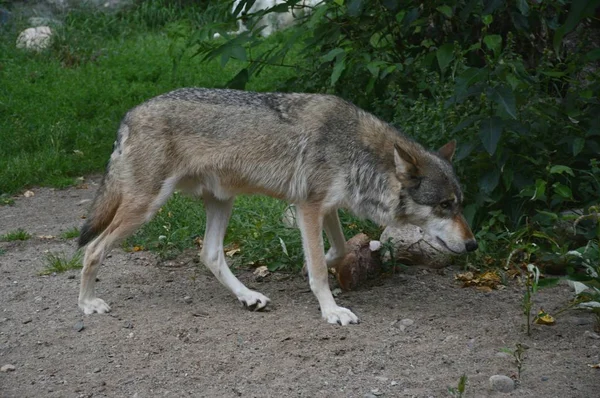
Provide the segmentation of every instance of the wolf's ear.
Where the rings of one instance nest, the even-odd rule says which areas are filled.
[[[411,152],[401,148],[398,144],[394,144],[394,160],[396,168],[396,172],[399,177],[409,178],[417,175],[418,165],[417,159]]]
[[[449,162],[451,163],[456,149],[456,142],[457,141],[453,140],[443,146],[438,150],[438,154]]]

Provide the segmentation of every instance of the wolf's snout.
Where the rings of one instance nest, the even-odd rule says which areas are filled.
[[[468,252],[472,252],[478,249],[478,244],[476,240],[472,239],[472,240],[467,241],[465,245],[467,253]]]

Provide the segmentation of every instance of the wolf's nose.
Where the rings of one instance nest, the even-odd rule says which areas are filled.
[[[477,250],[478,246],[478,245],[477,241],[473,239],[466,242],[465,246],[467,251],[470,252]]]

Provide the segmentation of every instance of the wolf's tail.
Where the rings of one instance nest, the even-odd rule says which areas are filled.
[[[84,246],[105,230],[110,224],[114,218],[117,211],[121,203],[122,195],[119,182],[111,174],[109,165],[109,169],[103,178],[86,221],[80,233],[78,244],[80,248]]]

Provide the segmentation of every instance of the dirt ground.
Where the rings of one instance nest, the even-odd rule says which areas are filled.
[[[0,206],[0,235],[21,227],[35,236],[27,242],[0,242],[0,302],[0,365],[14,365],[14,371],[0,372],[0,397],[371,397],[446,397],[464,372],[468,377],[467,397],[598,397],[600,393],[600,371],[587,365],[600,362],[600,340],[594,338],[592,314],[577,312],[564,312],[553,327],[535,325],[531,338],[525,335],[520,307],[521,293],[514,283],[504,290],[485,293],[463,288],[453,279],[457,269],[448,268],[441,272],[413,268],[354,292],[340,294],[338,302],[359,314],[362,324],[343,327],[328,324],[321,320],[317,302],[302,275],[273,274],[259,283],[249,271],[237,271],[244,283],[272,298],[270,311],[255,313],[244,310],[204,267],[195,263],[191,254],[184,254],[174,261],[160,262],[149,252],[126,253],[116,248],[99,271],[98,293],[112,306],[111,314],[84,316],[77,306],[79,271],[39,277],[46,251],[73,253],[76,240],[44,239],[40,235],[56,236],[73,227],[80,227],[96,186],[91,182],[88,189],[33,189],[35,197],[18,197],[14,206]],[[516,343],[529,345],[520,383],[514,391],[506,394],[490,390],[489,379],[494,374],[514,376],[517,368],[509,355],[500,353],[501,348],[514,348]],[[535,304],[552,313],[563,307],[572,294],[566,283],[539,293]]]

